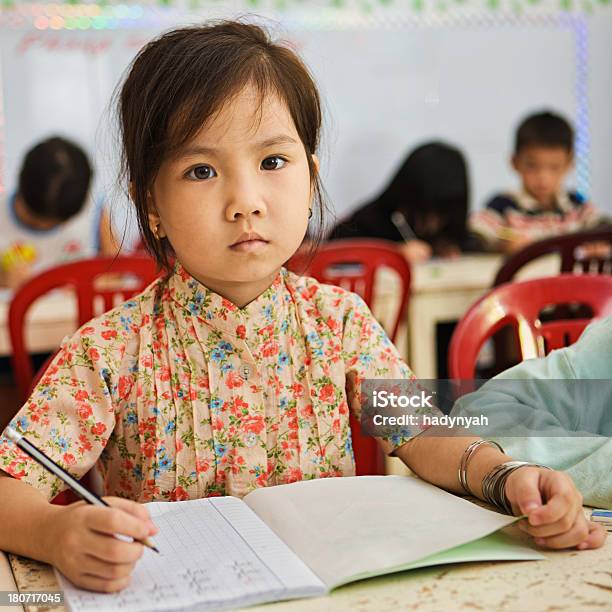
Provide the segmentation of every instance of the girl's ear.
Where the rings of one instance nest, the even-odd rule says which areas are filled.
[[[147,192],[147,203],[149,227],[151,231],[158,240],[167,236],[161,223],[161,220],[156,208],[153,198],[150,192]],[[134,183],[130,180],[128,187],[129,195],[133,202],[135,202]]]
[[[158,214],[154,212],[149,212],[148,216],[149,222],[149,227],[151,231],[157,239],[165,238],[166,234],[163,228],[160,218]]]
[[[158,240],[167,236],[163,228],[159,214],[157,211],[152,195],[148,191],[147,198],[149,227],[151,231],[155,236]]]

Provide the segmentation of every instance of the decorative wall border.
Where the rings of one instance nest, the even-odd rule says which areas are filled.
[[[412,11],[401,11],[391,8],[391,0],[385,3],[389,8],[368,12],[361,9],[338,8],[334,6],[323,6],[317,9],[307,8],[299,0],[290,4],[299,5],[297,9],[281,13],[261,13],[262,17],[282,20],[283,27],[290,31],[336,31],[382,29],[396,30],[400,29],[445,27],[520,28],[561,28],[572,32],[574,40],[575,81],[574,86],[576,146],[576,186],[581,193],[588,195],[590,191],[590,125],[588,95],[589,35],[586,17],[583,13],[560,11],[552,12],[533,11],[521,13],[498,10],[470,10],[470,5],[483,3],[455,0],[447,4],[461,4],[464,10]],[[174,8],[144,5],[52,4],[38,4],[24,3],[0,10],[0,30],[4,28],[21,30],[88,31],[113,30],[125,31],[168,26],[178,23],[187,23],[218,13],[228,7],[209,2],[210,13],[204,10],[178,10]],[[6,189],[4,173],[6,117],[4,113],[1,62],[0,65],[0,196]],[[526,4],[539,4],[538,0],[532,0]]]

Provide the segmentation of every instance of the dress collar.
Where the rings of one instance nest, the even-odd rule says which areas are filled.
[[[241,309],[230,301],[209,289],[192,276],[177,262],[168,282],[169,295],[173,302],[205,324],[218,330],[242,338],[254,330],[278,322],[284,305],[289,301],[290,295],[285,284],[287,273],[286,268],[281,268],[270,286],[261,294]]]

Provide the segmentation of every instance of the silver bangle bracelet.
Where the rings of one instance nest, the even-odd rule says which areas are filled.
[[[522,467],[535,467],[545,469],[552,469],[544,465],[521,461],[511,461],[495,466],[484,478],[482,484],[483,499],[488,503],[496,507],[503,512],[512,516],[513,513],[511,504],[507,498],[505,491],[506,482],[511,473]]]
[[[479,448],[484,445],[495,446],[504,454],[503,448],[496,442],[482,439],[473,442],[466,448],[461,458],[458,474],[459,483],[468,496],[473,494],[469,487],[467,477],[467,470],[470,460]]]

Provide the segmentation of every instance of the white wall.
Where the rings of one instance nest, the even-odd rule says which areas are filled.
[[[426,139],[441,138],[462,147],[469,160],[473,190],[473,207],[479,207],[496,190],[516,184],[508,164],[513,130],[523,114],[549,106],[574,119],[576,108],[575,36],[572,30],[553,25],[538,26],[526,18],[522,24],[512,20],[502,27],[490,19],[491,27],[481,26],[477,17],[469,25],[388,27],[380,20],[352,29],[333,30],[309,26],[282,13],[280,30],[289,35],[313,70],[326,102],[323,162],[325,183],[339,217],[380,191],[408,151]],[[3,30],[0,45],[4,100],[4,180],[9,190],[14,186],[20,159],[29,146],[44,136],[58,132],[71,136],[93,151],[98,169],[98,190],[107,190],[114,176],[113,138],[104,113],[116,81],[140,44],[164,25],[153,28],[125,31],[71,31]],[[598,205],[612,214],[612,174],[609,161],[612,153],[612,12],[603,10],[588,18],[591,194]]]
[[[589,58],[590,71],[589,84],[589,100],[591,123],[590,129],[591,145],[590,165],[591,173],[591,191],[594,202],[612,216],[612,52],[612,13],[608,11],[595,18],[590,18],[588,22],[590,31]]]
[[[513,126],[521,116],[537,108],[551,106],[572,117],[574,98],[573,93],[572,34],[566,30],[546,30],[538,32],[513,28],[507,30],[432,28],[412,31],[374,31],[364,35],[347,32],[310,33],[304,51],[318,77],[328,102],[332,123],[329,130],[331,154],[328,167],[328,185],[339,212],[379,192],[409,150],[426,139],[441,138],[457,145],[465,151],[471,170],[474,203],[480,203],[494,191],[514,183],[507,161],[510,151]],[[568,67],[558,71],[559,65]]]

